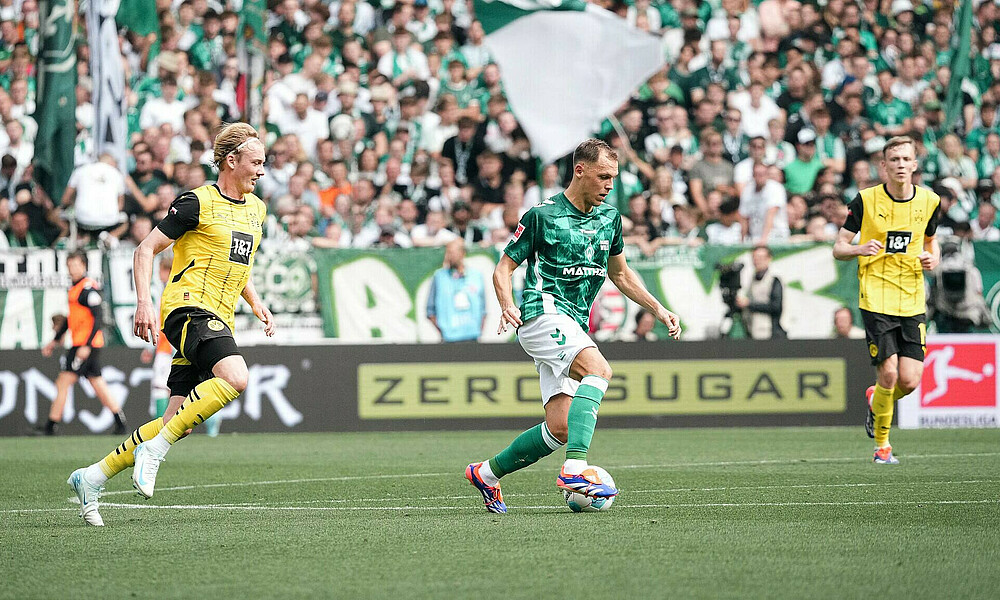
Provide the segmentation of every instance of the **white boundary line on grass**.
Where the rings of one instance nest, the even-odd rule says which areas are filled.
[[[157,491],[171,491],[216,488],[327,482],[406,478],[422,478],[461,475],[462,469],[457,471],[412,474],[340,476],[319,478],[306,478],[294,479],[198,484],[157,488]],[[850,457],[818,458],[707,462],[674,463],[608,466],[609,470],[652,468],[679,468],[779,464],[861,462],[866,459],[858,456]],[[949,458],[1000,456],[1000,452],[990,452],[988,453],[972,453],[905,455],[905,459]],[[135,494],[134,490],[118,490],[103,493],[101,497]]]
[[[481,511],[483,507],[478,505],[446,506],[340,506],[336,507],[322,506],[256,506],[209,504],[194,504],[160,505],[125,503],[104,503],[105,507],[158,510],[212,510],[235,511],[329,511],[350,512],[373,511]],[[923,505],[947,505],[1000,504],[999,499],[976,499],[976,500],[884,501],[807,502],[760,502],[738,503],[662,503],[619,505],[619,509],[652,508],[733,508],[778,507],[839,506]],[[565,505],[533,505],[529,506],[511,506],[516,510],[547,510],[566,509]]]
[[[724,491],[740,491],[778,489],[851,488],[896,486],[964,485],[977,484],[1000,483],[1000,480],[992,479],[976,480],[930,481],[859,483],[772,485],[693,488],[687,487],[641,490],[624,490],[623,495],[667,493],[690,493]],[[364,498],[352,499],[309,500],[297,502],[299,504],[339,504],[367,502],[414,501],[477,499],[482,497],[478,494],[454,495],[411,497]],[[529,493],[504,494],[509,498],[544,497],[553,495],[550,493]]]

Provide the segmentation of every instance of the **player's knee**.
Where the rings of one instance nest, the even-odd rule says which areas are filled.
[[[230,385],[239,393],[244,392],[248,384],[248,373],[244,372],[244,373],[237,375],[233,377],[229,380]]]
[[[914,390],[920,383],[920,374],[901,374],[897,381],[897,386],[904,392],[908,394]]]
[[[559,423],[547,423],[549,431],[559,442],[565,444],[568,437],[568,427],[567,422],[563,421]]]
[[[612,370],[610,366],[606,361],[601,364],[595,365],[588,374],[597,376],[609,381],[611,380],[613,374]]]
[[[898,374],[895,369],[879,368],[878,373],[878,382],[883,388],[892,389],[897,384]]]
[[[223,378],[237,393],[241,393],[247,388],[249,375],[246,369],[240,370],[233,370],[225,374]]]

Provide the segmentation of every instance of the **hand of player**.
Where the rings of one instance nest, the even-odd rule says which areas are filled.
[[[924,251],[918,257],[920,261],[921,265],[924,270],[932,270],[940,263],[939,258],[930,252]]]
[[[265,324],[264,331],[269,338],[274,335],[276,328],[276,324],[273,316],[269,309],[261,303],[253,305],[253,311],[256,317]]]
[[[91,354],[92,350],[90,346],[82,346],[77,349],[74,358],[75,358],[75,362],[81,364],[88,359]]]
[[[516,328],[520,326],[522,322],[520,317],[521,313],[518,307],[512,304],[505,306],[501,306],[502,310],[499,327],[497,331],[498,335],[507,331],[507,325],[509,324]]]
[[[658,320],[667,326],[670,337],[675,340],[679,339],[682,330],[679,318],[676,314],[662,307],[656,316]]]
[[[141,351],[140,359],[143,364],[147,364],[151,363],[154,357],[155,353],[153,349],[149,348],[146,348]]]
[[[44,357],[48,357],[51,356],[56,346],[56,341],[52,341],[42,348],[41,352]]]
[[[872,239],[866,243],[858,246],[858,256],[875,256],[884,248],[883,244],[878,240]]]
[[[134,319],[134,335],[147,342],[150,342],[155,345],[158,341],[159,329],[158,319],[156,317],[150,302],[140,302],[136,308]]]

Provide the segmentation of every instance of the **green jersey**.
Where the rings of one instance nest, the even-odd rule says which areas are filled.
[[[542,314],[563,314],[575,319],[587,332],[590,308],[607,275],[608,258],[621,253],[624,248],[621,217],[616,209],[606,204],[594,208],[588,213],[580,212],[562,192],[534,206],[524,214],[504,252],[518,265],[527,258],[527,271],[520,316],[524,322]]]

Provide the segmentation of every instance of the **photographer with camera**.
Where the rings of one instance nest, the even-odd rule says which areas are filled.
[[[746,295],[738,294],[735,300],[736,306],[744,311],[744,321],[750,337],[755,340],[770,339],[784,339],[788,336],[780,324],[783,307],[783,287],[781,282],[769,268],[772,260],[772,253],[767,246],[761,245],[754,248],[752,255],[752,260],[755,271]]]

